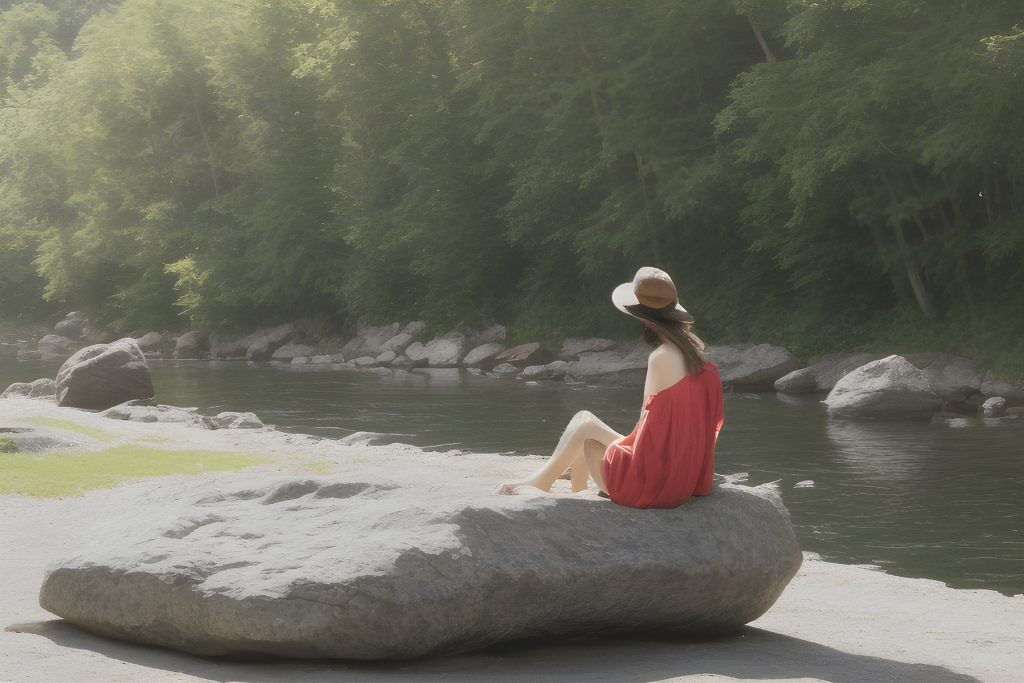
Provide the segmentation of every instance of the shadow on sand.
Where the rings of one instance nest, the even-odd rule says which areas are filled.
[[[838,683],[875,683],[882,680],[906,683],[979,683],[976,678],[935,665],[917,664],[848,653],[811,642],[747,626],[732,636],[710,641],[678,640],[655,637],[608,638],[597,640],[534,640],[509,643],[470,653],[404,662],[365,662],[266,658],[258,662],[196,657],[169,650],[106,639],[86,632],[60,619],[9,626],[6,630],[45,637],[60,647],[85,651],[154,671],[178,672],[202,680],[256,683],[314,683],[343,680],[347,683],[390,681],[554,681],[565,682],[602,680],[642,683],[692,675],[713,674],[741,679],[765,680],[806,678]]]

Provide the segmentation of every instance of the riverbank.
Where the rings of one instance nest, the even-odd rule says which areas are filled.
[[[1024,596],[1006,597],[991,591],[952,590],[935,581],[899,578],[866,568],[826,563],[810,557],[772,610],[733,637],[707,642],[677,642],[650,637],[518,644],[463,655],[399,664],[315,662],[240,663],[205,659],[98,638],[73,628],[37,607],[37,595],[46,567],[83,542],[82,533],[94,520],[131,511],[111,509],[109,491],[95,490],[78,497],[44,500],[15,495],[2,496],[3,577],[0,616],[5,630],[0,635],[0,681],[219,681],[434,680],[637,680],[727,681],[731,680],[848,681],[980,681],[998,683],[1015,681],[1024,661],[1019,625],[1024,619]],[[536,459],[460,453],[428,453],[403,445],[370,446],[353,437],[346,443],[269,430],[208,430],[176,424],[123,422],[30,399],[5,399],[1,419],[5,428],[29,428],[75,441],[78,449],[102,449],[135,444],[179,451],[201,450],[259,454],[270,461],[255,467],[291,473],[351,472],[374,466],[442,468],[451,475],[489,486],[503,479],[520,476],[536,466]],[[58,426],[39,424],[39,417],[65,421]]]

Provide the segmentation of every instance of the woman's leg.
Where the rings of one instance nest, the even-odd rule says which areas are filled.
[[[575,415],[565,430],[549,460],[527,479],[522,482],[511,484],[503,484],[499,486],[499,493],[514,494],[517,487],[527,484],[547,492],[555,480],[572,466],[571,480],[574,491],[583,490],[587,485],[586,472],[593,474],[586,456],[588,450],[596,454],[599,450],[602,456],[608,445],[621,436],[588,411],[581,411]],[[600,477],[600,463],[598,458],[597,465],[597,472]],[[589,447],[585,446],[589,442],[593,442]]]

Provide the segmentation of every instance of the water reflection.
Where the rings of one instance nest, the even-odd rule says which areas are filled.
[[[903,421],[895,424],[891,422],[857,422],[840,419],[829,419],[826,428],[826,434],[834,447],[833,456],[852,472],[873,479],[900,481],[903,485],[918,476],[933,451],[928,439],[923,437],[916,425]]]

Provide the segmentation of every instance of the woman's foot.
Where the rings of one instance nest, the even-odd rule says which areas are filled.
[[[503,483],[496,486],[496,493],[499,495],[519,495],[520,491],[523,487],[529,487],[544,491],[535,483],[528,480],[523,482]]]

